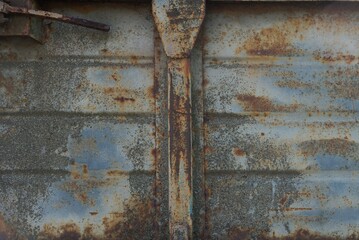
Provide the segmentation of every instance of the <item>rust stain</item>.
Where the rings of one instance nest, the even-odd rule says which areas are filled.
[[[87,204],[88,202],[88,198],[86,193],[85,192],[81,192],[79,193],[75,193],[75,195],[74,195],[77,200],[83,204]]]
[[[286,193],[285,196],[281,198],[279,202],[281,206],[283,206],[287,203],[288,199],[288,195]]]
[[[78,225],[74,223],[66,223],[66,224],[59,226],[55,226],[50,224],[46,224],[44,225],[42,230],[38,235],[39,239],[64,240],[80,240],[81,236],[80,229]]]
[[[239,148],[234,148],[233,151],[234,155],[239,156],[245,156],[246,154],[246,152]]]
[[[204,153],[207,154],[211,154],[209,153],[213,152],[213,148],[209,146],[205,146],[204,149]]]
[[[359,72],[349,72],[349,70],[345,71],[343,71],[339,69],[339,71],[335,74],[334,74],[330,76],[339,79],[341,79],[334,82],[328,81],[324,81],[324,84],[327,88],[331,97],[334,98],[349,98],[354,100],[358,100],[359,98],[359,83],[358,81],[354,79],[349,79],[355,76],[357,76]]]
[[[271,102],[268,98],[260,96],[255,96],[246,94],[242,94],[237,96],[237,99],[242,106],[243,106],[244,110],[248,111],[265,112],[270,112],[274,111],[279,112],[283,111],[284,112],[292,112],[296,111],[299,107],[301,105],[297,104],[285,105],[276,105]]]
[[[289,33],[277,27],[269,28],[263,29],[258,33],[254,34],[254,36],[247,40],[243,45],[244,50],[251,55],[260,55],[269,56],[282,55],[286,55],[293,52],[294,48],[291,44],[288,37]]]
[[[316,19],[309,12],[308,14],[300,17],[288,17],[286,21],[277,25],[263,29],[258,32],[253,33],[247,40],[236,49],[236,53],[239,54],[244,49],[248,55],[267,56],[285,56],[302,53],[303,50],[297,48],[293,45],[294,39],[297,39],[303,41],[305,34],[304,36],[306,30],[316,24]],[[266,8],[261,7],[255,11],[268,11],[267,6]],[[253,11],[253,8],[250,8],[249,11]],[[285,11],[288,11],[288,8],[285,8]],[[278,8],[278,6],[273,8]],[[276,11],[279,9],[275,9]]]
[[[117,73],[113,73],[111,76],[111,78],[115,81],[119,81],[120,80],[120,76],[117,75]]]
[[[109,176],[120,176],[125,174],[128,172],[121,170],[110,170],[105,173]]]
[[[121,239],[138,239],[139,236],[151,236],[155,223],[155,215],[153,201],[149,198],[144,199],[134,196],[125,203],[124,212],[113,212],[102,218],[102,225],[105,231],[99,236],[95,236],[93,232],[94,226],[91,224],[86,226],[82,232],[80,228],[77,224],[72,222],[63,224],[59,226],[55,226],[51,224],[45,224],[38,235],[39,239],[63,240],[96,239],[116,240]],[[98,215],[98,212],[89,212],[93,216]],[[1,220],[0,225],[1,227]]]
[[[103,90],[104,94],[108,95],[113,98],[113,100],[121,104],[124,104],[133,103],[136,101],[135,98],[129,97],[129,95],[140,95],[140,93],[135,91],[131,91],[127,89],[125,89],[118,87],[111,87],[109,88],[104,88]]]
[[[134,239],[138,236],[148,236],[149,232],[153,229],[155,223],[154,218],[154,212],[153,201],[149,199],[141,199],[137,197],[132,197],[125,205],[125,212],[115,212],[103,218],[103,224],[105,229],[104,233],[105,239]]]
[[[340,61],[344,61],[346,64],[350,64],[354,62],[357,58],[353,55],[349,54],[338,53],[328,52],[319,53],[321,52],[315,52],[314,57],[314,59],[320,62],[325,63],[332,63]]]
[[[204,78],[202,82],[202,87],[205,88],[206,88],[209,83],[208,79]]]
[[[135,65],[138,64],[138,60],[139,60],[138,56],[132,56],[130,57],[131,61],[131,64]]]
[[[149,97],[154,98],[152,99],[157,99],[159,91],[159,86],[160,88],[159,83],[158,75],[156,72],[154,79],[153,86],[149,87],[147,91]]]
[[[3,240],[10,240],[15,239],[24,240],[25,238],[19,235],[13,227],[6,223],[6,222],[2,215],[0,215],[0,239]]]
[[[304,208],[285,208],[284,211],[309,211],[313,209],[311,208],[306,208],[302,207]]]
[[[88,167],[85,163],[82,167],[83,169],[83,174],[86,174],[87,176],[88,172]]]
[[[301,148],[301,152],[304,156],[308,157],[309,156],[314,156],[318,154],[338,155],[350,158],[359,161],[359,157],[358,157],[354,154],[354,156],[350,155],[357,152],[357,150],[359,146],[359,144],[353,141],[348,140],[344,139],[323,139],[321,140],[312,140],[301,143],[299,146]]]

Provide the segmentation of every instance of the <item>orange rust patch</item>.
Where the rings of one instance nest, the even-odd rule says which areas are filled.
[[[238,148],[234,148],[233,151],[234,155],[239,156],[245,156],[246,155],[245,151],[241,150],[243,149]]]
[[[267,112],[277,111],[293,112],[297,110],[299,106],[299,104],[284,105],[274,105],[268,98],[264,97],[249,95],[245,94],[237,95],[237,99],[246,111]]]
[[[263,29],[258,33],[257,33],[251,38],[246,41],[243,46],[247,53],[251,55],[263,55],[267,56],[286,55],[291,52],[293,52],[294,47],[292,46],[288,37],[288,33],[276,27],[274,28],[269,28]]]

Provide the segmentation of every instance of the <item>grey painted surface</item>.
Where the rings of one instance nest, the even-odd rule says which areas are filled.
[[[358,103],[357,91],[358,79],[358,6],[354,3],[275,3],[252,3],[218,4],[208,4],[206,19],[198,42],[192,54],[192,86],[194,122],[194,235],[196,239],[334,239],[358,238]],[[54,22],[50,37],[45,45],[22,39],[0,39],[0,239],[162,239],[168,237],[167,154],[166,58],[152,20],[150,4],[64,4],[47,4],[46,9],[97,20],[112,24],[112,31],[107,34]]]
[[[99,20],[114,25],[109,34],[53,22],[50,36],[45,46],[26,39],[0,39],[0,45],[0,175],[0,239],[151,239],[157,234],[156,193],[156,112],[154,68],[154,30],[150,5],[103,4],[51,4],[46,7],[50,10]]]
[[[308,3],[258,4],[211,5],[208,9],[204,32],[203,58],[205,130],[206,185],[208,189],[207,206],[207,229],[209,237],[217,239],[335,239],[358,238],[358,193],[357,189],[358,175],[358,101],[357,96],[358,74],[357,70],[358,58],[358,5],[337,3],[316,4]]]

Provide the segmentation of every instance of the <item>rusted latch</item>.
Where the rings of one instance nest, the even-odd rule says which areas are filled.
[[[61,14],[46,11],[38,10],[36,8],[36,2],[33,0],[9,0],[5,1],[0,1],[0,36],[29,36],[36,40],[43,42],[44,34],[43,19],[48,19],[62,22],[98,30],[107,32],[110,30],[110,26],[105,24],[84,19],[73,17],[65,16]]]

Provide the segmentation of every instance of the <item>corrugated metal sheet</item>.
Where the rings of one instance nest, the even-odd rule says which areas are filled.
[[[358,155],[357,86],[359,82],[357,69],[358,59],[358,5],[335,3],[301,3],[267,4],[249,4],[216,5],[208,8],[204,32],[203,56],[205,131],[206,184],[208,193],[206,201],[208,236],[215,239],[332,239],[358,238]]]
[[[54,4],[46,6],[49,10],[90,18],[109,23],[114,26],[110,33],[105,34],[60,23],[53,23],[50,37],[46,44],[42,45],[26,39],[0,39],[0,103],[1,107],[0,126],[0,200],[0,239],[105,239],[152,239],[156,234],[156,117],[154,51],[154,28],[150,5],[104,4]]]
[[[358,144],[358,75],[357,70],[359,51],[358,32],[359,5],[355,3],[241,3],[207,3],[206,17],[189,65],[170,69],[180,87],[182,78],[192,82],[192,104],[186,111],[192,112],[192,148],[187,144],[174,142],[175,146],[185,145],[183,152],[192,150],[193,162],[189,176],[193,178],[193,193],[189,190],[185,200],[194,204],[188,208],[193,219],[193,239],[359,239]],[[111,32],[105,34],[60,23],[53,23],[47,44],[41,45],[27,39],[0,38],[0,239],[170,239],[171,216],[177,211],[169,211],[169,195],[178,184],[169,185],[168,139],[177,140],[168,131],[168,85],[167,58],[153,20],[150,4],[98,3],[63,3],[54,1],[42,4],[45,9],[108,23],[112,26]],[[181,73],[190,67],[192,72],[181,78]],[[190,132],[191,127],[185,127],[183,134]],[[184,184],[191,184],[192,179],[185,179]],[[188,206],[181,201],[178,206]]]

